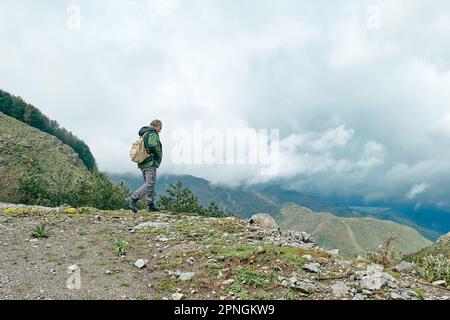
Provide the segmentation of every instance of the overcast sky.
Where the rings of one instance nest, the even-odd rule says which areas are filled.
[[[448,209],[450,195],[450,3],[446,0],[325,1],[277,0],[132,0],[108,1],[0,0],[0,88],[21,97],[85,141],[90,147],[101,170],[120,172],[136,172],[136,167],[128,158],[130,145],[137,137],[137,131],[156,117],[164,121],[162,136],[166,158],[160,173],[185,173],[228,184],[266,181],[281,178],[302,191],[343,196],[360,196],[367,200],[406,200],[419,205],[433,203]],[[224,165],[177,165],[171,161],[174,131],[182,127],[192,131],[195,121],[201,121],[204,127],[222,130],[232,128],[280,129],[280,169],[275,176],[262,176],[255,166]]]

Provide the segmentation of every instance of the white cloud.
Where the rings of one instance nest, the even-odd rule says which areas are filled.
[[[190,128],[193,121],[201,120],[211,128],[279,128],[281,132],[281,169],[278,176],[306,191],[345,196],[361,196],[367,200],[404,199],[406,193],[418,197],[410,187],[423,180],[432,187],[420,194],[432,202],[445,206],[450,195],[450,90],[450,42],[446,41],[450,30],[449,2],[445,0],[427,1],[423,0],[335,1],[327,4],[327,11],[320,3],[298,0],[274,1],[197,1],[165,0],[77,1],[81,11],[81,29],[74,32],[66,28],[66,2],[40,1],[41,2],[4,0],[0,4],[0,37],[9,41],[0,43],[0,88],[22,97],[88,143],[102,170],[129,171],[137,169],[128,159],[129,146],[136,137],[137,130],[155,118],[162,118],[165,124],[162,139],[168,155],[171,148],[170,135],[176,128]],[[226,183],[267,181],[255,167],[175,166],[166,158],[160,172],[187,173]],[[376,4],[380,9],[380,29],[367,28],[367,7]]]
[[[420,183],[422,184],[418,184],[414,185],[406,195],[407,198],[409,199],[413,199],[417,197],[419,195],[423,193],[431,187],[426,183]]]

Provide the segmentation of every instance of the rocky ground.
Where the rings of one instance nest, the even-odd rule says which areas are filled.
[[[448,288],[430,284],[417,278],[411,264],[404,262],[390,270],[364,259],[348,260],[319,248],[308,234],[299,232],[279,231],[273,221],[265,216],[256,216],[250,223],[236,218],[206,218],[190,215],[177,215],[166,212],[156,214],[143,212],[136,214],[126,211],[100,211],[93,209],[76,209],[63,207],[57,209],[0,204],[0,299],[219,299],[226,300],[249,299],[337,299],[348,300],[379,299],[408,300],[431,299],[448,300],[450,296]],[[37,231],[37,225],[44,225],[46,230]]]

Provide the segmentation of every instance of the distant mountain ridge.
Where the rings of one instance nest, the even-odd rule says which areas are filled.
[[[370,218],[391,221],[414,228],[427,238],[433,241],[446,232],[446,228],[450,229],[450,220],[447,224],[439,225],[440,229],[432,229],[433,225],[425,221],[418,220],[415,216],[403,214],[390,208],[368,207],[360,207],[347,206],[315,196],[306,195],[294,190],[289,190],[277,185],[263,184],[250,187],[231,187],[215,185],[204,179],[186,175],[181,176],[173,175],[163,175],[158,177],[156,188],[157,194],[165,194],[168,186],[180,179],[185,186],[189,187],[205,206],[211,201],[215,201],[224,210],[229,210],[245,218],[257,213],[264,212],[276,217],[280,216],[283,205],[288,204],[294,204],[305,207],[317,212],[328,212],[338,217],[357,218]],[[143,184],[142,176],[135,174],[116,174],[108,173],[111,180],[116,183],[123,181],[131,190],[135,190]]]
[[[389,221],[385,221],[371,218],[358,218],[338,217],[326,212],[315,212],[309,209],[295,205],[286,205],[281,209],[282,213],[278,220],[279,224],[281,228],[299,231],[305,231],[312,234],[319,245],[327,250],[339,249],[342,256],[349,258],[356,258],[358,255],[365,256],[368,252],[373,251],[387,239],[392,237],[392,248],[404,254],[409,254],[429,246],[433,243],[422,236],[414,229],[404,225]]]

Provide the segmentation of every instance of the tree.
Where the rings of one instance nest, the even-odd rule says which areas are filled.
[[[161,209],[171,211],[177,213],[192,213],[203,214],[203,210],[200,204],[198,199],[189,188],[183,186],[183,185],[179,179],[174,186],[173,183],[167,190],[168,196],[161,196],[158,204]]]

